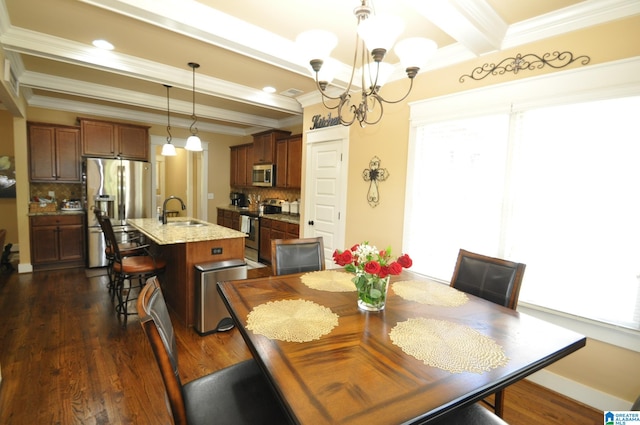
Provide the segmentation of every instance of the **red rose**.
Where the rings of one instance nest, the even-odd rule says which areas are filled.
[[[398,263],[404,268],[410,268],[412,265],[412,261],[408,254],[402,254],[397,260]]]
[[[394,275],[399,275],[402,271],[402,266],[398,263],[400,262],[393,261],[395,262],[390,263],[388,267],[389,269],[389,274]]]
[[[336,261],[337,265],[344,266],[353,262],[353,256],[351,252],[351,251],[343,251],[338,257]]]
[[[353,252],[354,252],[359,248],[360,244],[356,244],[352,246],[350,250]]]
[[[384,278],[388,276],[390,274],[389,271],[389,267],[387,266],[383,266],[378,274],[380,278]]]
[[[373,274],[377,274],[380,272],[381,268],[380,264],[376,261],[370,261],[365,264],[364,269],[365,273]]]

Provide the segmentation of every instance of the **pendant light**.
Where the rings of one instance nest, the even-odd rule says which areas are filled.
[[[171,143],[172,139],[171,132],[170,120],[169,97],[169,89],[172,87],[169,85],[164,85],[167,90],[167,131],[168,135],[167,138],[167,142],[163,146],[162,150],[161,155],[166,156],[176,156],[176,151],[175,146]]]
[[[202,146],[200,138],[197,135],[197,126],[196,128],[197,118],[195,112],[195,70],[200,66],[198,63],[190,62],[189,61],[188,66],[192,68],[193,72],[193,109],[192,116],[193,122],[190,127],[191,134],[192,135],[188,137],[185,148],[186,150],[195,151],[203,151]]]

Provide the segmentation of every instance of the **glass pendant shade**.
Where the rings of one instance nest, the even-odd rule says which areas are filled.
[[[337,44],[337,36],[330,32],[322,30],[309,30],[298,35],[296,39],[296,44],[299,48],[300,54],[306,58],[305,62],[317,59],[324,61],[326,61]]]
[[[166,156],[176,156],[176,150],[174,145],[170,143],[165,143],[162,148],[161,155]]]
[[[393,16],[371,16],[358,24],[358,34],[363,39],[368,50],[371,52],[375,49],[384,49],[388,51],[392,48],[395,42],[404,29],[404,23],[400,18]]]
[[[424,68],[427,62],[437,50],[437,45],[433,40],[417,37],[405,39],[399,42],[394,49],[395,53],[399,58],[402,65],[405,69],[412,67]]]
[[[200,138],[196,135],[192,135],[187,138],[185,149],[191,151],[201,151],[203,150]]]
[[[394,66],[388,63],[381,62],[378,69],[377,63],[372,63],[368,66],[364,67],[365,72],[364,76],[365,80],[366,88],[370,88],[375,83],[377,87],[381,87],[388,82],[394,70]],[[376,72],[377,74],[377,82],[376,79]]]

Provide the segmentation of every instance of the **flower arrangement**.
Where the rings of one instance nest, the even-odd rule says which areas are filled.
[[[358,291],[358,304],[361,309],[372,311],[379,311],[384,309],[390,275],[399,275],[404,268],[412,267],[412,261],[408,254],[403,254],[396,259],[392,257],[390,247],[385,250],[380,250],[366,242],[353,246],[350,250],[341,251],[336,249],[333,254],[334,261],[337,265],[342,266],[348,271],[357,275],[352,279]]]

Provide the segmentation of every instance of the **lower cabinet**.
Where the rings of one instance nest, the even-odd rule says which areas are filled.
[[[31,260],[35,270],[61,269],[65,268],[85,266],[86,253],[85,216],[80,214],[72,215],[47,215],[30,217],[30,224]]]
[[[267,262],[271,263],[271,240],[276,239],[294,239],[299,238],[299,225],[295,223],[291,223],[262,217],[260,223],[260,243],[259,255],[260,259]]]
[[[236,230],[240,230],[240,213],[232,211],[223,209],[218,209],[217,216],[217,224],[222,226]]]

